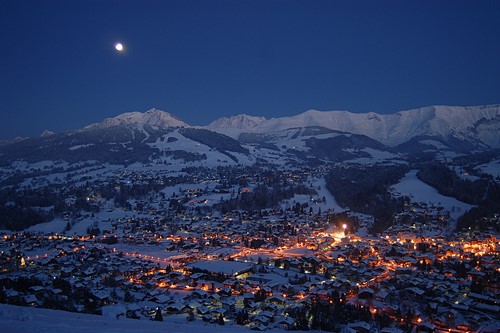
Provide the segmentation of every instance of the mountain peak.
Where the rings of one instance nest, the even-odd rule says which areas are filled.
[[[44,130],[41,134],[40,137],[42,137],[42,138],[51,136],[55,134],[53,131],[48,130]]]
[[[264,116],[253,116],[245,114],[241,114],[235,116],[227,117],[223,117],[216,120],[209,124],[207,127],[213,129],[227,128],[247,130],[252,129],[258,126],[267,120]]]
[[[160,128],[179,127],[188,127],[190,126],[177,117],[169,113],[155,108],[151,108],[145,112],[127,112],[112,118],[107,118],[101,122],[87,126],[85,129],[96,128],[103,128],[120,125],[134,124],[139,125],[147,125]]]

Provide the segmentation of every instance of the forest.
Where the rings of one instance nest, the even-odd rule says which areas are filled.
[[[327,188],[335,197],[337,201],[342,207],[374,216],[375,222],[371,231],[375,233],[381,232],[391,225],[395,213],[400,212],[409,199],[405,197],[397,198],[392,197],[389,191],[389,187],[399,181],[410,168],[405,165],[374,165],[376,166],[365,167],[355,166],[351,167],[339,166],[331,169],[326,177]]]
[[[455,172],[442,163],[436,162],[423,165],[417,175],[419,179],[432,186],[438,190],[440,194],[454,197],[461,201],[474,205],[476,205],[458,219],[457,229],[465,229],[471,227],[482,229],[491,226],[488,219],[499,213],[500,193],[500,184],[496,181],[487,177],[482,177],[475,180],[463,179]],[[498,228],[498,224],[494,227]]]

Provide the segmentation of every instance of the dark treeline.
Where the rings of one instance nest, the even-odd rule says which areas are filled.
[[[390,226],[392,222],[394,214],[401,211],[408,199],[407,197],[393,198],[389,191],[389,187],[399,181],[410,168],[405,165],[393,165],[389,166],[375,165],[377,166],[359,167],[335,167],[327,174],[326,178],[327,188],[335,197],[338,203],[343,207],[347,207],[352,210],[375,216],[375,222],[371,232],[380,232]]]
[[[235,210],[245,210],[249,211],[270,208],[278,208],[280,201],[290,199],[296,194],[311,195],[317,195],[316,189],[308,186],[298,179],[290,179],[286,173],[279,172],[275,172],[266,168],[261,168],[257,166],[255,166],[237,168],[231,167],[218,167],[216,176],[222,184],[218,187],[222,190],[231,188],[236,185],[243,189],[251,183],[259,183],[256,187],[240,193],[235,193],[235,197],[228,200],[222,201],[213,207],[223,213]]]
[[[430,163],[422,166],[417,174],[417,177],[424,182],[437,189],[440,194],[457,198],[458,200],[475,205],[481,204],[486,198],[487,191],[490,184],[490,180],[482,178],[474,181],[460,178],[455,171],[449,169],[448,167],[441,163],[435,162],[437,163]]]
[[[500,184],[494,180],[485,177],[473,181],[461,178],[453,171],[443,164],[436,162],[422,166],[417,175],[419,179],[432,186],[438,190],[440,194],[454,197],[461,201],[478,206],[472,208],[458,219],[457,229],[462,229],[472,227],[483,229],[490,226],[487,218],[491,217],[495,214],[500,213]]]
[[[500,213],[500,184],[496,183],[491,183],[487,191],[486,197],[479,206],[472,208],[458,219],[457,229],[463,229],[471,227],[477,228],[483,230],[489,227],[495,227],[499,232],[499,225],[492,222],[488,219]]]
[[[219,151],[224,152],[228,151],[237,152],[245,154],[248,154],[248,150],[242,147],[239,141],[225,135],[204,129],[186,128],[182,128],[178,131],[184,136],[192,140],[197,141]]]
[[[161,177],[146,179],[136,182],[127,183],[120,180],[93,184],[85,183],[78,186],[71,184],[51,184],[40,189],[5,187],[0,190],[0,229],[15,230],[21,230],[36,224],[49,221],[58,216],[69,214],[74,217],[79,215],[81,211],[92,213],[96,213],[100,211],[99,203],[93,199],[99,197],[107,200],[114,199],[115,206],[132,209],[129,202],[130,199],[140,200],[149,198],[151,194],[155,194],[166,186],[173,186],[179,183],[193,181],[192,176],[187,175],[175,177]]]
[[[19,231],[34,225],[45,222],[50,221],[54,216],[50,213],[44,213],[35,210],[29,207],[11,206],[0,206],[0,229]]]
[[[294,195],[299,194],[313,195],[318,193],[313,189],[301,184],[296,186],[290,185],[283,187],[272,188],[261,184],[251,191],[239,193],[236,197],[217,204],[214,207],[224,213],[235,210],[245,210],[249,211],[270,208],[277,208],[282,200],[292,199]]]

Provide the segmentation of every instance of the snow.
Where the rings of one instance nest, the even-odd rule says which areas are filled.
[[[242,132],[270,132],[312,126],[319,126],[350,133],[366,135],[383,143],[393,146],[406,142],[415,136],[438,136],[445,138],[453,135],[463,139],[476,139],[493,148],[500,148],[500,137],[496,134],[500,129],[500,105],[464,107],[454,106],[430,106],[391,114],[363,113],[353,113],[346,111],[327,111],[309,110],[296,116],[267,119],[259,116],[239,115],[220,118],[203,127],[236,138]],[[139,112],[127,112],[112,118],[107,118],[101,123],[89,125],[85,128],[101,128],[125,124],[131,124],[148,125],[160,128],[183,127],[191,126],[167,112],[161,111],[153,108],[143,113]],[[431,142],[435,147],[437,142]]]
[[[206,128],[212,129],[223,128],[230,127],[231,128],[244,130],[254,128],[266,120],[266,118],[261,116],[252,116],[244,114],[228,117],[223,117],[216,120],[209,124]]]
[[[500,175],[500,160],[498,159],[485,164],[480,165],[475,168],[475,169],[480,171],[483,173],[489,174],[494,177],[499,177]]]
[[[349,160],[346,160],[345,163],[355,163],[367,165],[375,164],[379,163],[400,164],[407,163],[401,160],[401,157],[397,154],[392,153],[387,151],[382,151],[367,147],[363,149],[359,150],[368,153],[371,157],[362,157]],[[349,149],[345,150],[348,151],[354,152],[357,150]]]
[[[239,164],[248,165],[255,163],[255,159],[251,156],[247,156],[243,154],[234,152],[230,152],[228,153],[237,158],[238,162],[235,162],[230,156],[201,143],[185,137],[177,129],[165,135],[164,135],[162,139],[157,139],[156,142],[147,144],[150,146],[156,148],[161,152],[170,152],[180,150],[207,156],[206,158],[198,161],[178,163],[180,162],[171,156],[160,157],[160,161],[168,163],[168,167],[169,169],[177,167],[179,170],[187,166],[197,166],[216,167],[220,165],[235,165]],[[176,138],[175,142],[169,142],[167,138]],[[165,168],[165,165],[161,164],[159,165]]]
[[[335,212],[341,212],[345,210],[337,203],[335,198],[327,188],[326,185],[326,181],[324,177],[316,177],[310,176],[305,183],[310,187],[317,191],[318,194],[313,196],[298,194],[287,200],[281,201],[281,209],[286,210],[292,208],[296,203],[303,204],[307,204],[312,207],[315,214],[320,208],[322,212],[325,212],[331,210]],[[323,197],[325,198],[325,202],[322,201]]]
[[[331,209],[336,212],[341,212],[345,210],[337,203],[335,198],[327,188],[326,183],[326,179],[323,177],[315,177],[311,179],[312,185],[318,192],[318,198],[322,198],[325,197],[326,201],[323,207],[321,203],[318,204],[322,209],[323,212]]]
[[[167,112],[166,112],[153,108],[143,113],[141,112],[127,112],[119,115],[113,118],[106,118],[103,122],[87,126],[85,129],[98,128],[102,128],[126,124],[135,124],[155,126],[159,128],[180,127],[189,127],[189,125]]]
[[[397,194],[409,196],[413,202],[433,203],[443,207],[445,211],[450,212],[450,217],[456,220],[459,217],[472,207],[472,205],[462,202],[452,197],[449,197],[439,194],[437,190],[418,179],[417,174],[417,170],[410,170],[400,182],[392,187]]]
[[[60,233],[70,235],[76,234],[81,235],[87,235],[87,228],[92,226],[97,227],[102,230],[112,229],[112,225],[111,221],[115,221],[126,220],[130,218],[151,218],[152,216],[148,214],[142,214],[135,212],[125,211],[118,209],[110,211],[103,210],[98,213],[94,213],[94,216],[88,213],[82,212],[80,219],[74,222],[69,231],[64,231],[69,221],[62,218],[56,218],[52,221],[38,224],[32,226],[27,229],[29,231],[47,233],[47,234],[54,233]]]
[[[287,249],[282,251],[283,254],[289,256],[296,256],[301,257],[314,255],[314,251],[311,250],[306,247],[296,247],[298,248],[293,248]]]
[[[248,132],[269,132],[309,126],[320,126],[344,132],[366,135],[387,145],[394,146],[408,141],[412,138],[418,136],[439,136],[446,138],[453,134],[463,139],[474,138],[471,129],[476,129],[477,133],[475,138],[494,148],[500,148],[500,137],[496,134],[500,128],[500,105],[466,107],[452,106],[432,106],[400,112],[394,114],[358,113],[353,113],[346,111],[326,111],[310,110],[294,116],[288,117],[274,118],[260,122],[257,126],[247,129]],[[235,125],[229,122],[220,122],[218,126],[225,126],[234,130]],[[219,127],[218,131],[223,133],[223,128]]]
[[[105,164],[103,165],[95,165],[98,163],[94,161],[87,161],[83,163],[68,164],[67,162],[55,161],[44,161],[42,162],[34,163],[29,167],[23,163],[18,162],[14,162],[13,166],[17,167],[26,172],[45,171],[52,171],[50,174],[26,178],[18,186],[22,188],[40,188],[52,184],[62,184],[70,182],[75,182],[76,187],[84,184],[87,180],[103,178],[110,175],[114,172],[121,170],[123,166]],[[61,168],[66,171],[54,172],[55,168]],[[85,178],[85,182],[80,180]],[[90,166],[84,167],[84,164]]]
[[[228,332],[249,332],[248,328],[228,323],[224,326],[216,324],[211,324],[198,320],[192,322],[188,322],[185,316],[164,316],[164,321],[160,322],[147,320],[137,320],[120,317],[117,320],[115,312],[109,311],[108,316],[101,316],[37,308],[21,307],[12,305],[0,304],[0,324],[3,332],[16,333],[116,333],[120,332],[129,333],[140,333],[144,332],[159,333],[169,332],[174,333],[190,333],[194,332],[199,333]]]
[[[236,261],[214,260],[207,261],[200,261],[191,263],[186,265],[186,267],[195,268],[202,270],[230,275],[243,271],[248,270],[252,268],[253,264],[249,263],[242,262]]]
[[[68,222],[58,218],[51,221],[50,222],[42,223],[30,227],[26,230],[33,232],[42,232],[48,234],[55,232],[62,232],[66,226],[67,223]]]
[[[437,149],[441,149],[444,150],[448,149],[448,147],[440,142],[435,140],[420,140],[419,142],[426,145],[430,145],[436,147]]]
[[[86,144],[82,145],[78,145],[67,148],[72,151],[77,150],[83,148],[85,148],[90,147],[95,145],[93,144]]]

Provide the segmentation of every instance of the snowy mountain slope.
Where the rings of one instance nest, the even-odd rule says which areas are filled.
[[[385,115],[373,113],[353,113],[346,111],[324,111],[310,110],[296,116],[268,119],[251,128],[247,128],[248,132],[268,133],[296,127],[320,126],[343,132],[365,135],[390,146],[395,146],[407,142],[416,137],[438,137],[446,141],[451,140],[469,142],[475,146],[487,148],[500,148],[500,138],[497,134],[500,130],[500,105],[463,107],[451,106],[432,106]],[[230,122],[220,121],[218,125],[218,130],[227,129],[241,128]]]
[[[368,157],[372,156],[364,151],[367,149],[371,149],[375,151],[389,151],[390,148],[366,136],[341,132],[318,126],[311,127],[293,128],[280,131],[265,133],[242,133],[239,138],[240,142],[262,150],[266,149],[270,151],[275,151],[283,154],[287,154],[289,159],[294,159],[311,162],[315,160],[332,161],[338,162],[359,157]]]
[[[170,163],[197,163],[216,165],[219,160],[225,163],[252,163],[257,160],[283,165],[291,161],[301,163],[315,161],[336,162],[371,156],[365,153],[367,148],[382,151],[397,151],[409,154],[465,154],[480,150],[487,151],[493,148],[500,148],[500,105],[476,107],[461,107],[435,106],[384,115],[373,113],[357,114],[344,111],[330,111],[326,112],[311,110],[295,116],[269,119],[244,115],[220,119],[205,127],[192,127],[169,113],[153,109],[143,113],[137,112],[125,113],[79,130],[26,139],[0,145],[0,164],[9,164],[15,161],[23,160],[31,163],[49,160],[56,161],[61,160],[73,163],[81,161],[94,160],[105,163],[127,165],[138,162],[145,163],[168,159]],[[181,146],[181,140],[168,142],[172,130],[191,143]]]
[[[105,128],[118,125],[137,124],[147,125],[163,129],[171,127],[188,127],[190,126],[175,116],[167,112],[166,112],[153,108],[143,113],[139,112],[127,112],[112,118],[108,118],[99,123],[86,126],[85,129],[100,128]]]
[[[207,166],[214,167],[219,164],[230,165],[238,163],[248,164],[252,160],[248,155],[248,150],[240,145],[238,141],[224,135],[203,129],[188,128],[174,129],[166,134],[157,136],[155,140],[147,143],[149,147],[159,151],[151,158],[163,163],[178,164],[183,163],[188,165],[193,164],[187,162],[195,162],[203,164]]]
[[[223,117],[216,120],[204,127],[210,130],[216,132],[229,136],[236,139],[240,136],[240,134],[248,131],[252,131],[257,128],[261,124],[267,120],[265,117],[257,116],[252,116],[244,114],[228,117]]]
[[[157,160],[163,161],[167,157],[177,163],[188,163],[207,160],[207,153],[214,156],[215,161],[229,159],[235,162],[238,160],[235,154],[242,156],[248,155],[248,151],[236,140],[221,134],[204,129],[188,128],[175,128],[171,127],[163,129],[145,124],[123,124],[107,127],[90,127],[86,129],[52,135],[48,137],[31,138],[4,146],[0,146],[0,164],[7,164],[17,160],[23,160],[31,163],[49,160],[56,161],[62,160],[72,163],[82,161],[95,160],[105,163],[127,165],[138,162],[148,163]],[[182,141],[178,139],[176,135],[182,137]],[[220,155],[226,155],[222,159]]]
[[[209,129],[226,128],[233,128],[237,129],[246,130],[254,128],[258,126],[267,120],[265,117],[259,116],[252,116],[244,114],[239,115],[220,118],[214,121],[207,126],[205,126]]]
[[[276,150],[281,149],[294,149],[302,151],[307,151],[305,140],[309,139],[312,137],[319,139],[325,139],[335,137],[344,134],[348,134],[317,126],[315,127],[304,127],[290,128],[273,132],[261,133],[242,133],[239,138],[239,142],[250,144],[264,146],[268,148],[272,147]]]

